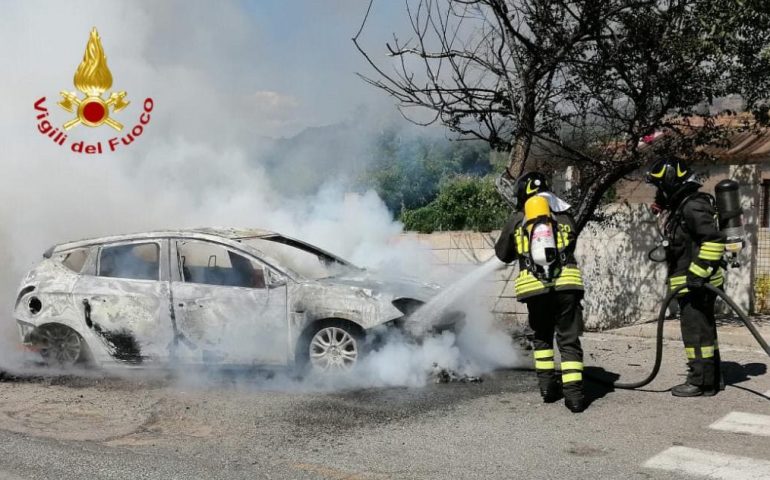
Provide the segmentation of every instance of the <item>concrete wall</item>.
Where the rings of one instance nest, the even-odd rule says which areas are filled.
[[[623,204],[607,205],[600,213],[601,221],[591,222],[580,235],[576,254],[583,273],[586,290],[584,309],[586,326],[591,329],[604,329],[628,325],[656,318],[660,304],[666,293],[665,264],[651,262],[647,255],[659,239],[656,221],[645,204]],[[730,169],[729,176],[741,182],[748,244],[740,256],[742,268],[729,270],[727,274],[727,291],[746,311],[752,308],[754,276],[751,266],[756,264],[756,255],[767,255],[770,260],[770,248],[764,251],[754,248],[761,236],[770,237],[766,229],[757,229],[756,222],[758,214],[760,170],[752,165]],[[403,235],[415,240],[431,250],[436,264],[454,266],[460,270],[466,270],[494,255],[493,246],[499,232],[486,233],[470,232],[438,232],[430,235],[409,233]],[[490,300],[491,309],[509,321],[519,323],[526,322],[526,309],[514,297],[512,284],[518,269],[512,267],[500,272],[491,282],[494,295]],[[705,191],[714,191],[712,186]]]

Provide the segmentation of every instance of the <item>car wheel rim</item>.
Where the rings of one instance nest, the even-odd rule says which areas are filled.
[[[51,363],[61,366],[71,366],[75,364],[79,358],[81,353],[81,342],[77,333],[69,328],[61,326],[52,326],[43,330],[42,335],[44,342],[40,353]]]
[[[312,338],[310,344],[310,357],[313,367],[323,371],[334,371],[349,370],[356,364],[358,357],[358,342],[350,333],[343,329],[336,327],[327,327],[318,331]]]

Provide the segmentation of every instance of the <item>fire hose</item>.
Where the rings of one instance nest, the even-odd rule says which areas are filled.
[[[645,378],[639,381],[626,383],[617,381],[611,382],[592,376],[588,376],[593,380],[621,389],[636,389],[647,385],[653,381],[659,372],[662,363],[663,343],[663,328],[667,310],[669,305],[676,297],[679,292],[687,287],[687,285],[683,285],[671,291],[665,298],[662,304],[657,321],[656,348],[654,365],[650,374]],[[727,304],[740,319],[748,329],[767,355],[770,356],[770,347],[746,314],[740,308],[724,291],[709,284],[705,284],[704,288],[715,294]]]

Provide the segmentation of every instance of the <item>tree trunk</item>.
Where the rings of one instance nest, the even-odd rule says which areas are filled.
[[[507,170],[512,179],[516,179],[524,173],[532,143],[533,137],[530,132],[525,130],[526,131],[520,131],[515,137],[509,158],[509,163]]]
[[[511,178],[515,179],[522,175],[527,168],[527,163],[533,140],[533,134],[535,127],[537,112],[534,101],[535,97],[535,91],[529,84],[525,90],[524,99],[521,108],[520,118],[518,119],[519,125],[514,137],[513,146],[511,150],[509,161],[508,172]]]
[[[619,165],[602,175],[588,187],[586,193],[582,196],[579,209],[576,215],[576,225],[578,235],[591,219],[605,194],[610,187],[627,175],[639,168],[640,164],[636,162]]]

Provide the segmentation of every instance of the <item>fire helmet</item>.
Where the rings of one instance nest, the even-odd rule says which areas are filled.
[[[548,178],[543,174],[539,172],[529,172],[518,178],[515,185],[515,207],[520,210],[523,209],[524,205],[528,199],[537,194],[550,191],[550,184]]]
[[[666,201],[670,201],[675,194],[682,189],[685,184],[692,179],[693,175],[688,165],[679,160],[673,159],[662,159],[655,162],[646,173],[645,177],[646,181],[656,187],[660,196]]]

